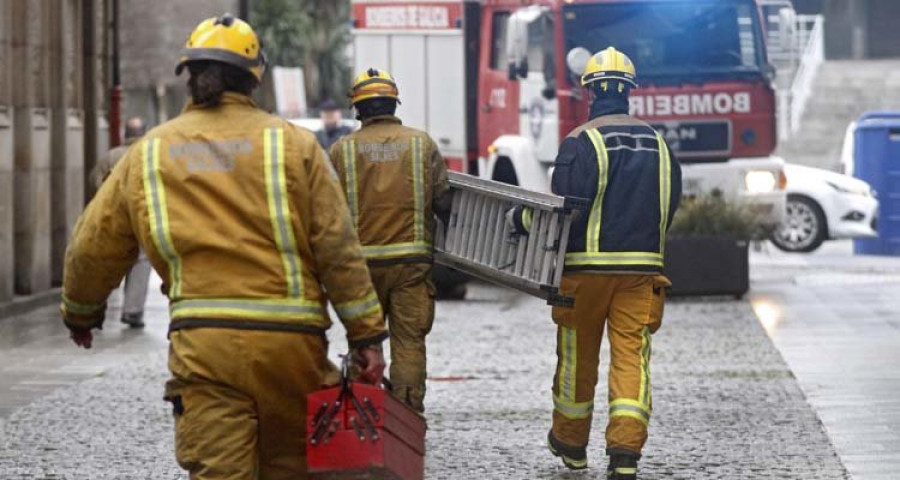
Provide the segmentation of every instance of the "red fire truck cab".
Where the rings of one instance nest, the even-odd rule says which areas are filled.
[[[590,55],[612,45],[627,54],[636,65],[640,87],[632,93],[630,111],[662,132],[683,166],[686,195],[719,192],[730,199],[749,204],[776,225],[784,213],[783,160],[772,156],[776,145],[775,98],[771,83],[774,71],[768,63],[761,15],[756,0],[353,0],[353,55],[355,71],[370,67],[385,68],[397,78],[403,103],[397,113],[406,124],[426,130],[438,142],[450,168],[538,190],[548,190],[550,171],[561,139],[588,118],[589,96],[579,84],[580,72]]]

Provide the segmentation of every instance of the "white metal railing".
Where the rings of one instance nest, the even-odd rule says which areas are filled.
[[[778,92],[778,121],[779,139],[784,140],[789,139],[799,131],[803,114],[812,93],[813,84],[819,67],[824,60],[824,17],[820,15],[796,15],[789,28],[769,28],[768,33],[770,49],[770,58],[778,70],[776,85]],[[792,31],[792,42],[782,42],[780,36],[787,31]],[[789,44],[788,48],[783,47]]]

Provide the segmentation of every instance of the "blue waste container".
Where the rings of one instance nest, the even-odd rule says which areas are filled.
[[[855,176],[869,183],[878,192],[879,202],[879,210],[877,218],[878,238],[856,240],[854,247],[855,253],[860,254],[900,256],[900,111],[868,112],[859,118],[854,136],[854,166]]]

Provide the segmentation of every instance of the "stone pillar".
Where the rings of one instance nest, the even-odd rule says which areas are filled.
[[[11,104],[11,77],[13,70],[11,63],[11,19],[12,11],[8,2],[1,2],[0,7],[0,303],[11,300],[14,292],[14,234],[13,206],[14,194],[13,169],[13,110]]]
[[[83,209],[84,201],[84,122],[81,98],[81,59],[80,0],[44,0],[52,5],[50,29],[50,100],[53,108],[52,141],[52,280],[54,285],[61,285],[65,251],[75,223]]]
[[[12,54],[14,69],[13,95],[15,136],[14,157],[14,191],[15,271],[15,285],[17,293],[31,294],[49,289],[51,285],[51,216],[50,199],[51,193],[50,144],[51,113],[48,108],[47,87],[49,77],[47,69],[47,25],[48,3],[19,0],[11,0],[14,13]]]

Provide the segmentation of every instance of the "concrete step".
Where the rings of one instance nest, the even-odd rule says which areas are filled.
[[[800,130],[794,138],[780,144],[777,153],[790,162],[833,169],[838,167],[842,144],[847,125],[865,112],[873,110],[900,110],[900,60],[879,60],[875,61],[828,61],[821,65],[813,86],[813,92],[804,112]]]

